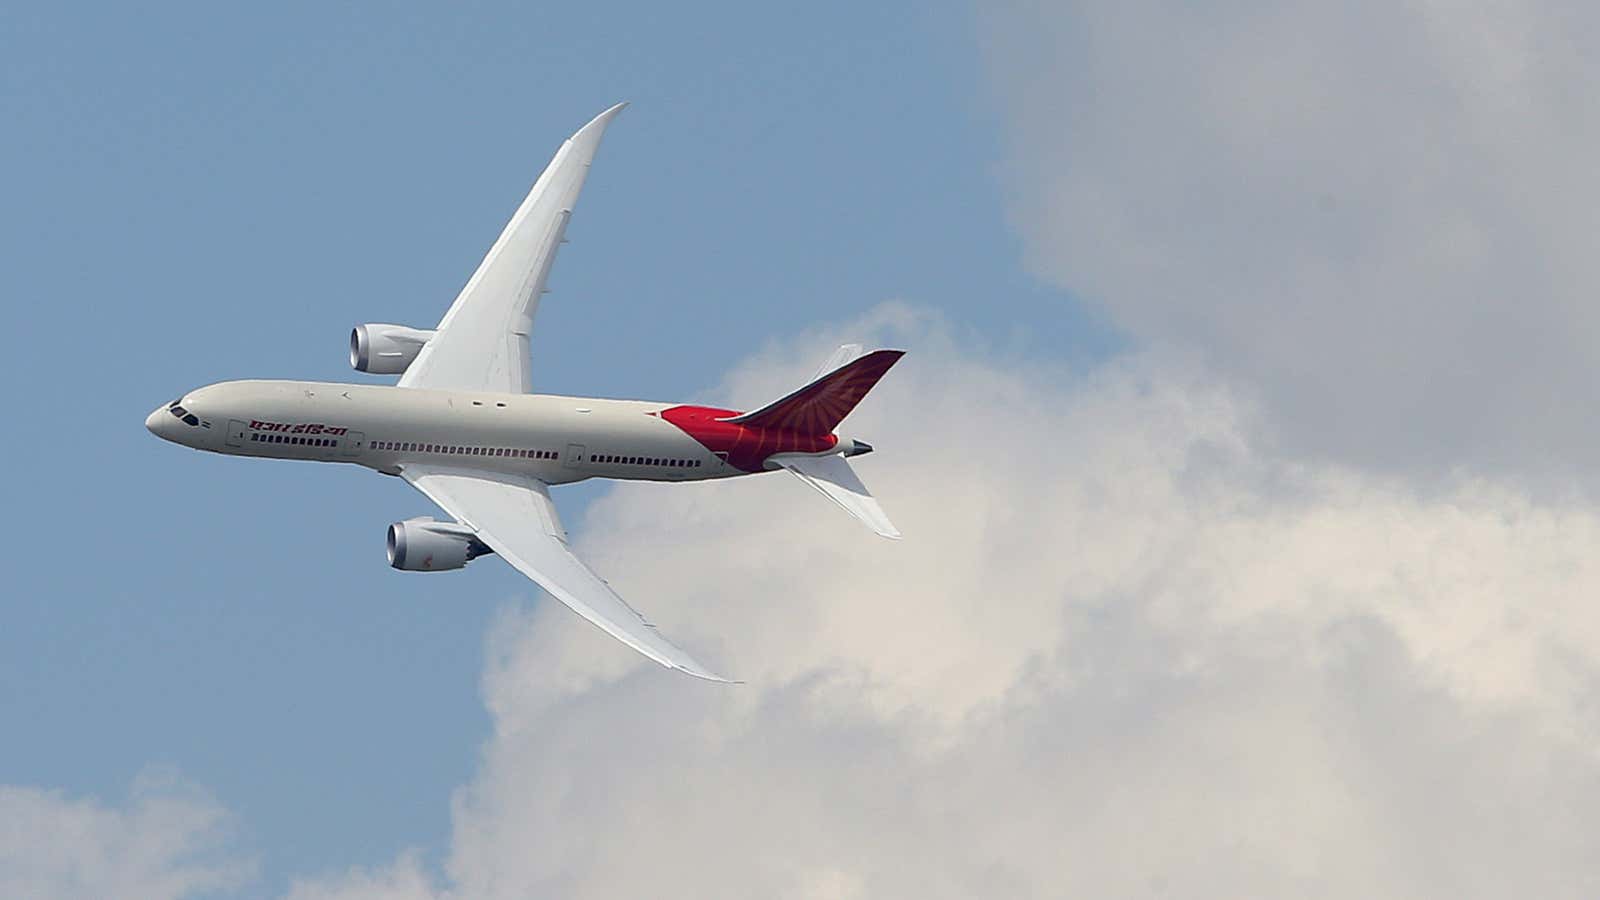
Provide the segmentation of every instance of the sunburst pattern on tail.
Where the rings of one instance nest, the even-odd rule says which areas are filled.
[[[830,434],[845,417],[903,355],[904,351],[883,349],[874,351],[838,368],[796,391],[758,410],[722,420],[748,426],[822,435]]]

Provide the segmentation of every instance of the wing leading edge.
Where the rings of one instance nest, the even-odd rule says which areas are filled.
[[[526,393],[531,390],[528,333],[571,214],[607,125],[628,104],[619,103],[593,119],[562,145],[438,325],[435,333],[397,383],[405,387]]]
[[[561,602],[614,637],[662,665],[707,680],[728,683],[733,681],[714,673],[658,633],[653,625],[624,601],[610,586],[572,553],[546,486],[537,479],[418,465],[404,467],[402,476],[451,516],[474,530],[476,536],[514,567]]]

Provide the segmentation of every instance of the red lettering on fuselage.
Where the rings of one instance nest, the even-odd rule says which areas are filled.
[[[347,434],[347,428],[327,425],[320,423],[281,423],[258,420],[251,420],[248,427],[252,430],[265,432],[341,436]]]
[[[765,461],[774,454],[791,452],[818,453],[832,449],[838,443],[834,434],[809,434],[786,430],[752,427],[719,420],[739,415],[737,411],[697,406],[681,405],[662,410],[659,417],[679,428],[711,452],[725,454],[729,464],[745,472],[763,472]]]

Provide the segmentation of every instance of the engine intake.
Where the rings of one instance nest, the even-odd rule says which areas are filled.
[[[436,331],[410,328],[406,326],[382,323],[369,323],[356,326],[350,334],[350,363],[355,370],[372,374],[402,374],[416,358],[426,343],[434,337]]]
[[[404,571],[443,571],[460,569],[476,557],[494,552],[481,542],[470,529],[457,523],[438,522],[430,517],[421,517],[394,523],[387,528],[386,546],[389,563],[393,568]]]

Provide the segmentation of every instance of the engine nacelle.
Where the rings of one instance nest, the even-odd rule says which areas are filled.
[[[405,571],[444,571],[462,568],[478,556],[494,552],[475,536],[471,529],[457,523],[438,522],[430,517],[421,517],[394,523],[388,527],[386,543],[389,562],[393,568]]]
[[[402,374],[416,358],[426,343],[434,337],[436,331],[417,329],[394,324],[368,323],[355,326],[350,335],[350,363],[355,370],[375,374]]]

